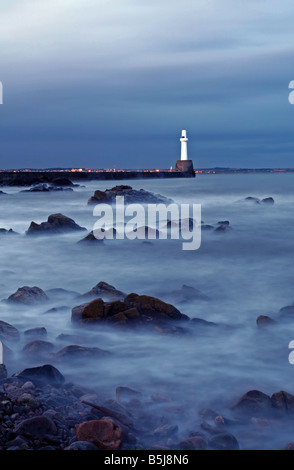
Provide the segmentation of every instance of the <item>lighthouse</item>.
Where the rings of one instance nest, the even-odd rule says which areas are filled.
[[[188,141],[186,128],[181,131],[180,144],[181,142],[181,152],[180,156],[181,156],[180,160],[177,160],[175,168],[175,171],[178,171],[186,174],[184,175],[187,176],[195,177],[195,173],[193,165],[193,161],[188,159],[188,155],[187,144]]]
[[[188,160],[187,144],[188,140],[187,136],[187,132],[184,128],[182,131],[180,140],[181,144],[181,161],[185,161]]]

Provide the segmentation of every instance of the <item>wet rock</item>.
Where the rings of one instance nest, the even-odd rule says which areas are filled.
[[[91,359],[105,357],[109,356],[110,353],[97,347],[87,347],[76,345],[70,345],[65,347],[60,350],[54,355],[57,360],[64,360],[64,361],[68,360],[87,359]]]
[[[171,292],[168,292],[164,294],[164,298],[168,298],[180,303],[189,302],[195,300],[209,300],[209,297],[200,290],[192,286],[187,285],[183,284],[180,289],[176,289]]]
[[[87,441],[92,443],[100,449],[105,450],[120,450],[122,444],[123,438],[123,433],[120,427],[110,418],[103,418],[103,419],[84,422],[78,425],[76,429],[76,436],[78,441]]]
[[[105,302],[100,298],[94,300],[88,303],[77,306],[72,309],[72,321],[76,321],[80,323],[98,322],[102,322],[123,324],[161,324],[168,321],[175,320],[188,320],[189,318],[173,306],[164,302],[157,298],[144,295],[130,294],[122,301],[118,300],[111,302]]]
[[[177,425],[173,425],[167,424],[156,428],[153,432],[154,436],[158,437],[159,438],[166,438],[175,435],[178,431],[178,427]]]
[[[61,288],[55,288],[51,289],[45,291],[46,295],[50,298],[61,300],[64,300],[65,297],[76,297],[80,295],[78,292],[65,289]]]
[[[29,305],[35,304],[49,300],[48,299],[48,298],[44,291],[40,288],[35,286],[34,287],[24,286],[20,288],[16,291],[16,292],[8,297],[7,301],[12,303],[19,303]]]
[[[122,300],[125,298],[126,294],[121,291],[117,289],[113,286],[104,281],[101,281],[89,291],[82,295],[81,298],[92,297],[98,298],[100,297],[104,299],[105,300],[111,301],[116,300]]]
[[[170,304],[168,304],[161,300],[157,298],[145,295],[139,295],[132,293],[125,298],[124,302],[132,307],[137,309],[140,314],[141,315],[156,319],[161,319],[159,318],[178,320],[185,320],[189,318],[180,312],[177,308]]]
[[[209,408],[204,408],[199,411],[199,416],[204,420],[213,420],[220,414],[215,411]]]
[[[239,444],[236,438],[232,434],[228,433],[221,433],[223,434],[218,434],[209,439],[208,444],[209,447],[213,449],[220,450],[238,450],[240,449]]]
[[[251,390],[242,396],[231,408],[234,411],[238,413],[248,415],[248,416],[265,415],[272,411],[272,402],[270,397],[262,392],[257,390]]]
[[[55,387],[59,387],[64,383],[64,378],[57,368],[49,364],[44,364],[46,365],[30,368],[25,369],[15,375],[16,377],[25,381],[30,381],[34,384],[38,386],[43,386],[49,384]]]
[[[197,318],[193,318],[191,319],[191,323],[193,326],[202,327],[214,327],[219,326],[216,323],[207,321],[203,319]]]
[[[207,443],[204,438],[199,436],[194,436],[196,437],[191,437],[183,440],[179,442],[176,446],[177,451],[178,450],[205,450],[207,447]]]
[[[202,224],[201,227],[201,232],[202,230],[207,231],[213,231],[215,227],[213,225],[207,224]]]
[[[280,309],[280,317],[283,319],[289,320],[294,319],[294,305],[289,305],[291,306],[286,306]]]
[[[0,228],[0,236],[3,235],[17,235],[17,232],[13,231],[15,230],[10,229],[6,230],[8,229]]]
[[[67,187],[80,186],[76,184],[74,185],[71,180],[65,177],[59,177],[52,179],[51,184],[55,186],[69,186]]]
[[[5,322],[0,320],[0,340],[15,341],[20,339],[20,335],[18,329],[8,323]]]
[[[85,451],[94,450],[100,450],[97,446],[90,442],[86,441],[77,441],[75,442],[74,442],[64,449],[65,450],[75,451],[76,450],[87,450]]]
[[[260,199],[256,197],[249,196],[237,202],[243,202],[256,204],[260,204]]]
[[[94,233],[92,230],[87,236],[80,240],[79,241],[78,243],[101,244],[103,244],[103,241],[104,237],[98,238],[100,237],[95,237]]]
[[[0,380],[5,379],[7,376],[7,370],[5,365],[4,364],[0,364]]]
[[[43,337],[47,335],[47,331],[45,327],[35,327],[37,328],[32,328],[24,331],[24,335],[27,337],[35,337],[35,338],[39,337]]]
[[[279,391],[281,392],[274,393],[271,398],[273,408],[274,408],[280,411],[292,414],[294,413],[294,396],[284,391]]]
[[[229,221],[225,221],[221,222],[218,222],[217,226],[214,230],[215,233],[220,233],[227,232],[232,229],[231,228],[229,224]]]
[[[265,327],[273,325],[275,325],[277,322],[270,317],[265,315],[261,315],[256,319],[256,323],[258,327]]]
[[[52,185],[50,185],[46,183],[40,183],[33,186],[29,189],[23,190],[19,192],[21,193],[42,192],[46,192],[65,191],[73,191],[73,189],[68,187],[65,188],[63,187]]]
[[[117,402],[122,403],[120,404],[126,405],[130,400],[137,399],[141,396],[141,392],[137,390],[130,388],[131,387],[118,386],[116,389],[116,398]]]
[[[263,199],[262,198],[261,203],[271,205],[275,204],[274,203],[274,199],[272,197],[268,197]]]
[[[47,354],[53,351],[54,347],[54,345],[50,342],[42,340],[32,340],[23,347],[23,352],[29,355],[33,355],[38,354],[42,355]]]
[[[53,421],[49,417],[43,416],[38,416],[30,418],[24,420],[17,425],[14,430],[14,433],[19,435],[24,434],[28,434],[34,437],[41,437],[45,434],[51,434],[55,435],[57,431],[56,427]]]
[[[22,393],[17,399],[16,403],[20,406],[30,410],[34,410],[40,407],[40,402],[33,396],[29,393]]]
[[[49,216],[47,222],[43,222],[39,224],[32,222],[29,228],[26,233],[27,235],[54,234],[66,233],[76,231],[82,231],[87,229],[80,226],[72,219],[60,213],[56,213],[58,214],[53,214]]]
[[[124,196],[124,204],[135,203],[163,203],[172,202],[171,200],[166,198],[163,196],[149,192],[143,189],[137,190],[133,189],[131,186],[123,185],[118,185],[110,189],[107,189],[104,191],[99,190],[95,191],[94,195],[89,198],[88,204],[95,204],[102,203],[111,204],[116,202],[116,196]]]

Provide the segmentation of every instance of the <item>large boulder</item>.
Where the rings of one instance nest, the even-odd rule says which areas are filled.
[[[164,324],[171,321],[187,320],[189,318],[172,305],[165,302],[157,298],[145,295],[138,295],[133,293],[126,296],[124,300],[115,300],[111,302],[104,302],[103,298],[94,299],[93,301],[77,306],[72,309],[72,320],[81,323],[96,323],[100,322],[109,323],[116,323],[122,325],[149,325],[151,326]]]
[[[94,195],[89,198],[88,204],[96,204],[103,203],[110,204],[115,203],[117,196],[123,196],[125,204],[134,203],[168,203],[173,201],[168,199],[163,196],[149,192],[143,189],[137,190],[133,189],[131,186],[123,185],[119,185],[109,189],[104,190],[106,191],[96,190]]]
[[[44,365],[26,369],[14,375],[18,378],[24,380],[24,382],[28,381],[32,382],[38,386],[43,386],[48,384],[55,387],[60,387],[64,382],[64,378],[60,371],[56,368],[50,364],[46,364]]]
[[[260,391],[256,390],[251,390],[245,394],[231,407],[233,411],[237,412],[239,414],[245,415],[248,417],[261,416],[265,416],[269,414],[272,410],[272,402],[270,397],[264,393]]]
[[[10,302],[15,303],[19,303],[29,305],[35,304],[49,300],[48,299],[48,298],[44,291],[40,288],[35,286],[34,287],[24,286],[20,288],[16,291],[16,292],[8,297],[7,301]]]
[[[22,421],[14,428],[14,434],[23,434],[28,435],[35,437],[42,437],[46,434],[54,435],[58,432],[55,424],[49,417],[45,416],[34,416],[36,417],[29,418]]]
[[[120,450],[123,440],[123,434],[122,430],[112,419],[108,418],[104,418],[99,420],[86,421],[78,425],[76,429],[76,436],[78,441],[87,441],[92,443],[100,449],[105,450]]]
[[[87,229],[80,226],[72,219],[60,213],[56,213],[58,214],[53,214],[49,216],[47,222],[43,222],[40,224],[34,223],[36,222],[31,222],[30,226],[26,233],[27,235],[54,234],[66,233],[76,231],[83,231]]]

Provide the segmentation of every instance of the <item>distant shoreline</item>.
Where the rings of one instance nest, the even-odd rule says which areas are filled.
[[[72,181],[111,180],[147,179],[158,178],[189,178],[204,174],[235,174],[274,173],[294,173],[294,168],[275,168],[277,169],[267,168],[252,169],[244,168],[228,168],[217,167],[213,168],[205,168],[197,169],[193,172],[183,172],[172,170],[151,169],[143,170],[106,170],[84,169],[63,169],[59,168],[53,169],[39,169],[0,170],[0,186],[28,186],[40,183],[50,183],[56,180],[65,179]]]

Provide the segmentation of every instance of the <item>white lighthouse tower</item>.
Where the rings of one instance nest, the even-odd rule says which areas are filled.
[[[185,161],[188,160],[187,144],[188,140],[187,136],[187,132],[184,128],[182,131],[180,140],[181,144],[181,161]]]
[[[181,147],[181,159],[176,161],[175,171],[181,172],[184,176],[191,177],[195,177],[195,173],[193,165],[193,161],[188,159],[187,142],[188,142],[187,133],[187,132],[184,128],[181,133],[181,139],[180,137]]]

